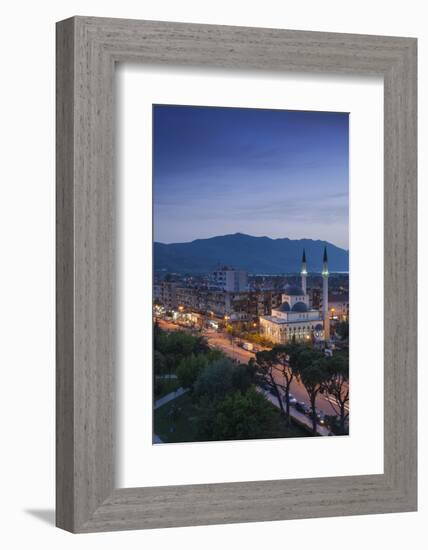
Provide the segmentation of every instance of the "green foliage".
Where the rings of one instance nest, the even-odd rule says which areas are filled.
[[[164,345],[164,350],[166,354],[174,355],[181,358],[190,356],[191,354],[195,352],[196,342],[196,338],[187,332],[177,331],[168,334],[165,340]]]
[[[296,344],[294,344],[296,347],[296,351],[294,356],[297,369],[301,371],[315,363],[322,362],[325,356],[323,352],[319,350],[314,349],[310,347]]]
[[[164,333],[160,327],[158,321],[156,320],[154,324],[153,331],[153,337],[154,349],[156,350],[160,350],[162,337]]]
[[[294,341],[290,342],[290,343],[282,345],[276,345],[272,350],[276,358],[276,360],[282,364],[288,363],[293,370],[297,370],[297,363],[299,354],[303,351],[312,349],[306,344],[298,344]]]
[[[333,432],[342,434],[348,433],[349,429],[347,425],[347,421],[349,414],[346,405],[349,401],[349,361],[348,352],[335,352],[334,355],[326,360],[327,379],[324,383],[324,390],[334,397],[334,402],[330,402],[332,408],[337,416],[337,421],[333,425]]]
[[[317,361],[304,365],[300,370],[300,379],[309,393],[318,388],[322,389],[324,383],[327,379],[327,375],[325,366],[323,362]]]
[[[164,442],[172,443],[175,442],[193,442],[197,440],[197,430],[198,426],[195,415],[195,409],[189,392],[182,395],[158,408],[154,412],[154,431],[160,438]]]
[[[243,339],[261,346],[267,347],[271,347],[275,344],[270,340],[259,333],[243,332],[238,335]]]
[[[234,365],[232,372],[232,384],[233,390],[245,392],[248,389],[254,384],[255,378],[255,370],[253,364],[241,364],[239,365]]]
[[[312,429],[315,434],[317,429],[316,414],[316,400],[319,393],[323,393],[325,388],[325,383],[329,376],[326,366],[327,359],[321,351],[311,349],[307,348],[299,352],[296,357],[296,364],[300,379],[305,387],[310,401],[312,414]]]
[[[254,365],[258,371],[264,372],[271,368],[275,361],[273,350],[265,350],[256,353],[256,357]]]
[[[232,361],[227,358],[222,358],[211,363],[201,372],[194,386],[195,393],[199,398],[204,396],[210,399],[215,399],[222,398],[233,388],[233,370],[235,367]]]
[[[273,350],[265,350],[256,353],[256,358],[254,363],[252,364],[255,370],[255,378],[259,385],[265,387],[266,385],[272,388],[276,387],[275,377],[274,377],[276,360]]]
[[[210,347],[207,352],[205,354],[207,358],[208,362],[213,362],[217,360],[226,358],[226,355],[220,350],[216,348],[211,349]]]
[[[347,351],[335,351],[333,356],[327,359],[326,363],[326,367],[328,371],[331,376],[339,376],[347,380],[349,379],[349,355]]]
[[[205,354],[209,354],[211,351],[205,339],[200,336],[195,336],[184,331],[166,332],[162,331],[156,322],[154,328],[154,351],[155,349],[154,365],[156,374],[165,373],[174,373],[182,360],[193,355]]]
[[[175,400],[176,404],[155,411],[155,424],[159,416],[162,425],[156,433],[165,441],[196,441],[302,436],[301,431],[287,415],[284,423],[285,412],[282,398],[278,402],[281,412],[260,393],[256,391],[254,384],[258,382],[266,388],[274,388],[278,397],[286,394],[293,377],[298,377],[304,383],[314,409],[316,395],[326,388],[326,377],[347,369],[347,357],[336,354],[331,358],[326,358],[323,352],[315,350],[307,345],[292,343],[285,346],[275,346],[269,350],[260,352],[245,365],[238,365],[219,350],[209,348],[204,338],[181,331],[168,333],[155,326],[154,333],[154,354],[155,384],[155,395],[162,395],[167,386],[190,388],[183,401]],[[174,373],[178,378],[172,379],[164,375]],[[187,433],[187,423],[191,434]]]
[[[342,321],[336,324],[335,331],[337,335],[337,336],[343,340],[348,340],[349,336],[349,322],[347,321]]]
[[[277,437],[305,437],[311,434],[296,425],[286,426],[278,411],[272,404],[264,400],[264,405],[258,404],[252,405],[252,396],[247,397],[245,405],[238,399],[229,399],[236,394],[231,394],[226,404],[222,406],[223,401],[211,401],[203,399],[196,404],[192,395],[188,392],[176,399],[167,403],[154,411],[154,432],[165,442],[209,441],[226,439],[223,434],[227,434],[227,439],[239,439]],[[230,421],[229,426],[225,425],[225,416],[231,415],[238,421],[239,429],[234,429],[234,424]],[[219,411],[222,416],[218,420],[218,425],[215,417]],[[261,423],[257,419],[259,414],[264,419]],[[252,420],[251,425],[246,422],[248,418]],[[263,399],[260,394],[255,400]],[[212,430],[217,423],[216,433]]]
[[[312,398],[312,394],[322,391],[323,385],[328,378],[328,373],[326,367],[327,359],[321,351],[306,348],[298,352],[295,358],[297,371],[298,371],[300,379],[308,392],[310,398]]]
[[[202,370],[206,367],[208,363],[207,359],[204,355],[201,354],[197,355],[192,355],[189,357],[183,358],[179,364],[176,372],[178,380],[180,384],[183,388],[192,388],[194,384]]]
[[[177,379],[173,378],[154,378],[154,395],[156,400],[161,397],[177,390],[179,386]]]
[[[262,395],[251,389],[244,393],[240,392],[229,394],[222,400],[216,403],[213,413],[208,419],[205,419],[198,436],[212,440],[248,439],[264,437],[274,417],[274,411],[270,405]]]
[[[168,372],[168,368],[167,361],[165,357],[162,353],[155,349],[153,358],[154,370],[155,375],[158,376],[166,374]]]

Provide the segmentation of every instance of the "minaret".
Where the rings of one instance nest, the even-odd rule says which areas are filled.
[[[307,269],[306,260],[305,249],[303,249],[303,252],[301,266],[301,285],[303,292],[305,296],[307,292],[307,284],[306,280],[307,276]]]
[[[326,247],[324,248],[323,265],[322,273],[323,281],[322,309],[324,324],[324,334],[325,340],[330,340],[330,326],[328,300],[328,279],[329,275],[328,266],[328,260]]]

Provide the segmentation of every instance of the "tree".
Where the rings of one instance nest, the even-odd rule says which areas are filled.
[[[275,412],[271,404],[268,403],[264,397],[253,388],[243,392],[238,391],[227,395],[224,399],[217,401],[209,417],[201,418],[199,437],[203,439],[216,440],[249,439],[264,437],[268,433],[274,417]]]
[[[273,350],[272,350],[258,352],[256,355],[255,370],[255,379],[261,387],[270,391],[277,397],[279,405],[282,415],[286,416],[280,391],[281,385],[280,375],[281,370],[277,363],[277,358]]]
[[[347,321],[342,321],[338,323],[337,324],[335,330],[336,334],[338,335],[341,340],[347,340],[349,336],[349,322]]]
[[[312,428],[314,435],[317,431],[316,404],[316,399],[319,393],[323,393],[328,375],[325,364],[326,359],[322,353],[308,348],[301,351],[297,354],[296,361],[296,368],[299,374],[299,377],[307,392],[310,401],[311,409]]]
[[[211,363],[204,369],[200,373],[194,385],[194,389],[195,393],[199,398],[206,397],[211,400],[221,399],[233,388],[233,369],[235,368],[231,360],[227,358],[222,358]]]
[[[159,351],[165,356],[167,367],[169,373],[175,372],[182,359],[195,355],[210,353],[210,349],[205,338],[193,335],[183,331],[179,331],[168,333],[163,332],[158,326],[154,331],[154,344],[155,350]]]
[[[158,320],[156,318],[153,328],[153,335],[154,349],[160,351],[162,347],[162,343],[165,339],[165,334],[160,327]]]
[[[246,364],[240,364],[234,366],[232,370],[232,386],[234,391],[238,391],[245,392],[251,387],[254,382],[254,369],[252,365]]]
[[[160,376],[164,375],[167,371],[167,362],[163,354],[159,351],[155,349],[154,352],[153,360],[154,366],[154,372],[156,376]]]
[[[340,430],[342,434],[347,433],[346,427],[346,423],[349,416],[346,406],[349,401],[349,361],[348,354],[337,352],[334,355],[326,360],[326,366],[328,377],[324,384],[325,390],[335,399],[335,403],[329,401],[332,408],[339,418],[340,426]]]
[[[272,353],[282,377],[282,383],[278,384],[283,390],[285,399],[286,408],[285,413],[288,425],[290,422],[290,390],[291,384],[297,373],[297,357],[302,348],[294,343],[281,346],[277,346],[272,349]]]
[[[183,358],[180,362],[176,372],[180,385],[184,388],[193,388],[194,385],[198,377],[201,372],[207,365],[207,359],[202,355],[192,355],[189,357]]]
[[[178,358],[189,357],[195,350],[196,338],[187,332],[179,331],[169,333],[166,343],[166,350],[168,354],[174,355]]]
[[[213,362],[217,360],[225,358],[226,356],[222,351],[216,348],[208,348],[208,350],[205,354],[209,363]]]

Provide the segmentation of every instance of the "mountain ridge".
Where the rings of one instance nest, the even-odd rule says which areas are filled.
[[[322,256],[325,245],[328,251],[330,272],[339,271],[348,271],[349,263],[349,252],[327,241],[310,239],[271,238],[266,236],[257,237],[238,232],[233,234],[220,235],[181,243],[163,243],[155,241],[153,245],[154,255],[154,266],[156,271],[163,271],[194,274],[212,271],[222,265],[243,269],[252,274],[261,273],[269,274],[299,272],[302,253],[305,248],[309,272],[320,272],[322,267]]]

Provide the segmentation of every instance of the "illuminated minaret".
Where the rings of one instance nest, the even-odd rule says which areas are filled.
[[[303,252],[301,266],[301,285],[303,292],[305,296],[307,292],[307,284],[306,280],[307,276],[307,269],[306,260],[305,249],[303,249]]]
[[[322,302],[323,306],[322,308],[324,324],[324,334],[325,340],[329,340],[330,336],[330,322],[329,318],[328,295],[328,279],[329,275],[328,266],[328,260],[326,247],[324,248],[323,265],[322,273],[323,281],[323,291]]]

